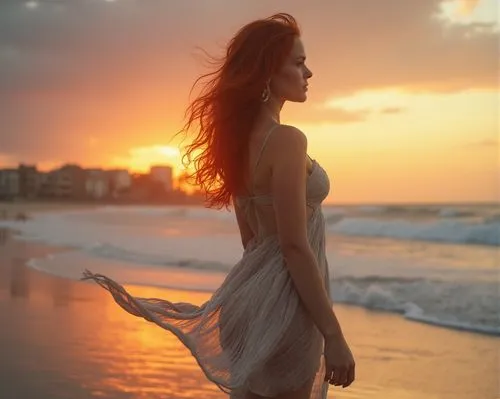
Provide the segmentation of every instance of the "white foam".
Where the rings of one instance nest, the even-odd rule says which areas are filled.
[[[194,265],[199,260],[216,264],[230,265],[235,263],[241,255],[242,250],[240,237],[234,222],[228,223],[222,218],[209,218],[210,212],[189,210],[188,212],[196,222],[191,221],[183,215],[179,217],[179,210],[138,210],[124,209],[124,213],[118,213],[117,209],[109,208],[102,212],[91,212],[87,211],[43,214],[26,222],[2,221],[0,225],[19,231],[22,239],[40,241],[51,245],[75,248],[86,251],[91,255],[141,263],[149,263],[157,265],[192,261]]]
[[[380,310],[398,313],[409,319],[451,328],[500,335],[500,303],[496,282],[455,283],[421,278],[410,279],[404,278],[371,276],[365,277],[350,277],[346,276],[332,281],[331,293],[335,301],[360,306],[374,310]]]
[[[443,253],[443,248],[421,245],[418,252],[403,241],[349,238],[350,235],[395,236],[407,239],[425,239],[445,236],[449,239],[464,239],[464,229],[473,236],[485,227],[481,224],[471,225],[464,221],[436,220],[423,224],[403,220],[350,217],[351,211],[344,209],[326,208],[325,215],[333,224],[328,227],[337,233],[327,237],[328,257],[331,269],[333,293],[336,301],[378,310],[396,312],[414,320],[474,331],[492,333],[496,332],[500,300],[497,285],[496,270],[488,258],[493,252],[494,248],[474,247],[465,252],[458,246],[452,246]],[[233,213],[216,211],[193,207],[107,207],[101,210],[43,213],[25,222],[1,221],[0,225],[18,230],[24,239],[41,241],[50,244],[68,247],[68,252],[57,253],[47,258],[32,260],[30,266],[67,278],[79,279],[84,269],[109,275],[122,283],[163,286],[173,288],[214,291],[227,273],[242,256],[242,248]],[[465,253],[472,264],[458,263]]]
[[[123,285],[134,285],[153,286],[176,289],[213,292],[220,286],[227,273],[207,270],[196,270],[170,265],[163,267],[155,267],[138,263],[130,264],[110,259],[100,261],[84,253],[76,251],[69,251],[51,255],[40,259],[32,259],[28,262],[28,266],[46,273],[78,281],[82,276],[84,270],[88,269],[96,273],[107,275]]]
[[[332,225],[328,225],[328,230],[338,234],[358,236],[385,237],[400,239],[442,242],[496,246],[500,246],[500,222],[482,223],[478,223],[456,220],[437,220],[425,222],[419,222],[401,219],[384,220],[365,218],[351,218],[345,218]]]

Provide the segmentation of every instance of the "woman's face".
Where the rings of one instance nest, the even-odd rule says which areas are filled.
[[[306,101],[307,81],[312,76],[312,72],[305,66],[305,53],[303,44],[300,38],[296,37],[291,51],[280,71],[273,76],[270,83],[270,87],[272,95],[283,101],[302,102]]]

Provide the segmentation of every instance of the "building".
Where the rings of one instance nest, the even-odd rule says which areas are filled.
[[[120,197],[121,195],[129,192],[131,188],[132,184],[132,178],[128,170],[124,169],[112,169],[105,172],[109,182],[109,194],[114,198]]]
[[[18,169],[4,169],[0,171],[0,199],[14,199],[20,195],[20,184],[19,173]]]
[[[86,180],[85,184],[86,192],[86,196],[93,199],[102,199],[106,197],[110,194],[110,183],[109,178],[105,171],[101,169],[88,169],[86,175]]]
[[[127,169],[118,169],[106,170],[99,168],[85,169],[75,164],[67,164],[49,171],[38,171],[36,165],[29,165],[20,163],[17,168],[5,169],[0,169],[0,200],[27,199],[47,199],[77,201],[93,200],[114,201],[121,203],[135,202],[142,203],[150,202],[155,203],[183,203],[191,200],[194,196],[187,197],[184,191],[174,188],[173,175],[173,167],[165,165],[158,165],[152,166],[148,174],[131,174]]]
[[[40,186],[40,177],[36,165],[29,165],[21,164],[18,166],[19,178],[19,193],[21,197],[28,199],[32,199],[36,197],[38,193]]]
[[[162,183],[164,188],[166,192],[171,192],[173,189],[173,174],[172,167],[166,166],[156,165],[158,166],[152,166],[149,173],[152,179],[155,181]]]
[[[37,196],[39,196],[43,195],[43,189],[46,185],[49,179],[51,172],[45,172],[39,171],[37,176],[38,184]]]
[[[58,169],[49,172],[45,178],[43,183],[40,188],[40,194],[45,197],[51,197],[73,199],[84,199],[86,196],[86,171],[77,165],[67,164]]]

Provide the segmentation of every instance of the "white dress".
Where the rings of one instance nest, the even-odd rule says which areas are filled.
[[[324,340],[300,299],[283,258],[277,234],[266,233],[265,218],[261,217],[264,209],[269,213],[273,200],[271,194],[236,197],[237,205],[244,209],[248,222],[255,234],[247,246],[241,258],[230,271],[224,281],[207,302],[199,306],[188,303],[173,303],[165,299],[133,297],[120,285],[108,277],[86,271],[83,278],[93,280],[111,292],[117,303],[128,312],[156,324],[175,335],[189,349],[208,379],[235,399],[243,398],[248,390],[263,396],[272,397],[280,393],[297,389],[314,376],[314,383],[310,399],[326,399],[329,383],[324,381],[325,372],[323,351]],[[325,170],[313,159],[313,168],[307,179],[306,198],[311,212],[307,222],[308,239],[314,253],[327,291],[329,293],[329,277],[328,264],[325,253],[325,222],[321,206],[330,189],[330,182]],[[267,134],[255,165],[256,168],[265,145],[273,129]]]

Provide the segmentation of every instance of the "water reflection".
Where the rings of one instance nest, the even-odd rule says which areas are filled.
[[[69,306],[73,300],[77,299],[73,297],[74,291],[74,284],[68,284],[68,280],[59,277],[55,277],[51,279],[50,283],[51,287],[51,295],[54,307],[65,306]]]
[[[191,354],[173,334],[127,313],[116,305],[109,294],[94,284],[56,278],[25,267],[24,260],[44,254],[40,248],[17,243],[15,254],[0,251],[0,342],[0,352],[4,361],[0,366],[0,397],[21,398],[81,399],[95,397],[111,399],[184,399],[189,398],[228,399],[226,395],[205,377]],[[406,321],[397,315],[386,315],[348,307],[337,307],[339,318],[346,321],[346,334],[353,339],[359,363],[357,383],[349,390],[330,390],[330,397],[343,398],[442,398],[449,392],[449,397],[474,399],[490,397],[498,385],[498,373],[494,372],[498,363],[498,339],[442,329]],[[199,305],[206,301],[211,294],[145,287],[127,286],[128,290],[135,296],[165,298],[175,302],[191,302]],[[20,296],[29,296],[29,300],[16,300]]]
[[[10,294],[11,298],[29,298],[30,292],[30,285],[29,272],[25,264],[25,259],[15,257],[17,258],[12,259],[10,266]]]
[[[8,230],[3,228],[0,228],[0,245],[2,245],[2,246],[6,244],[8,236]]]
[[[92,333],[82,335],[73,355],[76,358],[87,358],[89,363],[86,367],[100,369],[100,379],[86,378],[87,387],[95,395],[108,395],[112,392],[126,392],[135,398],[227,398],[214,384],[207,380],[189,351],[173,334],[143,320],[130,315],[109,299],[98,293],[92,304],[93,311],[74,319],[73,323],[81,323],[84,328]],[[167,298],[174,302],[189,302],[200,304],[209,298],[209,294],[144,287],[131,287],[126,287],[134,295],[142,297],[154,297]],[[78,329],[77,324],[72,327]]]
[[[189,351],[173,334],[125,312],[114,302],[109,294],[96,285],[56,277],[34,270],[26,265],[27,259],[47,255],[46,251],[39,250],[36,246],[10,241],[8,249],[0,254],[0,294],[3,289],[7,296],[0,296],[0,306],[3,310],[3,317],[0,321],[6,327],[0,335],[0,352],[16,362],[9,361],[9,373],[20,376],[33,375],[33,379],[13,378],[0,384],[0,398],[7,392],[13,393],[13,397],[33,397],[32,392],[40,392],[40,397],[54,399],[95,397],[119,399],[129,398],[166,399],[200,398],[215,399],[228,398],[215,385],[208,381]],[[145,287],[128,286],[129,291],[138,296],[167,298],[174,302],[191,302],[200,304],[207,300],[210,294]],[[19,298],[30,299],[19,302]]]

